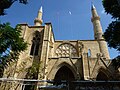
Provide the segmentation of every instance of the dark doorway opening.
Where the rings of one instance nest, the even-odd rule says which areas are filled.
[[[100,71],[97,76],[96,80],[99,81],[108,81],[109,80],[107,76],[104,72]]]
[[[56,74],[55,77],[54,81],[55,81],[54,85],[60,85],[64,83],[61,81],[66,81],[67,83],[66,82],[67,86],[70,86],[68,87],[69,89],[70,90],[75,90],[74,87],[73,83],[71,82],[76,80],[75,79],[73,72],[66,66],[64,66],[60,68]]]

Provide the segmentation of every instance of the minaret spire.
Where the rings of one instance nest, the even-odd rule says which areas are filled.
[[[103,33],[100,21],[100,17],[99,16],[93,3],[92,2],[91,8],[92,16],[91,20],[93,24],[94,30],[94,38],[97,39],[103,39],[102,35]]]
[[[96,9],[92,1],[91,4],[91,10]]]
[[[39,9],[37,17],[34,21],[35,26],[41,26],[43,21],[42,18],[43,10],[41,5],[41,8]]]
[[[100,22],[100,18],[95,7],[93,3],[92,2],[91,8],[92,16],[91,20],[93,24],[94,34],[94,39],[98,41],[100,49],[100,51],[106,59],[110,59],[108,50],[106,41],[104,39],[102,35],[103,35],[102,27]]]
[[[43,12],[42,5],[41,8],[38,10],[41,12]]]

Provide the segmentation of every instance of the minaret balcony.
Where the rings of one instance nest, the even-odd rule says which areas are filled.
[[[43,20],[41,20],[38,18],[37,17],[34,21],[35,24],[38,23],[42,24]]]
[[[100,20],[100,17],[98,16],[96,17],[92,17],[91,20],[92,22],[96,20]]]

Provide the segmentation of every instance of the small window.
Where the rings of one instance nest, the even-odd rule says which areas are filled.
[[[89,48],[88,53],[88,57],[91,57],[91,50]]]

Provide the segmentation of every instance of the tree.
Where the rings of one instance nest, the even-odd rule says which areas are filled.
[[[27,0],[0,0],[0,15],[5,15],[5,11],[4,13],[5,9],[11,8],[10,7],[15,1],[19,1],[20,3],[27,4]]]
[[[120,56],[118,56],[112,60],[113,66],[114,64],[116,71],[120,66]]]
[[[108,46],[113,48],[116,49],[118,50],[116,51],[120,51],[120,22],[118,21],[112,21],[112,23],[110,23],[104,34],[104,36],[107,42],[108,42]]]
[[[116,19],[120,19],[120,8],[119,4],[117,0],[103,0],[103,4],[105,11],[107,14],[111,14],[112,16],[112,18]]]
[[[7,24],[0,24],[0,72],[2,72],[3,72],[4,68],[11,62],[12,62],[16,60],[18,60],[18,58],[19,54],[27,48],[27,44],[21,36],[21,30],[19,25],[17,26],[15,27],[17,28],[12,28],[9,23],[5,23]],[[2,77],[2,73],[0,74]]]
[[[103,0],[103,5],[106,13],[112,15],[112,17],[114,21],[111,22],[107,28],[104,34],[104,37],[107,42],[108,42],[108,46],[115,49],[120,52],[120,5],[118,1],[120,0]],[[112,60],[113,64],[114,65],[116,69],[120,67],[120,55],[117,56],[117,57]]]

